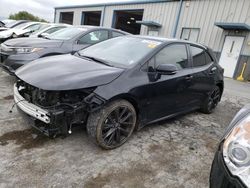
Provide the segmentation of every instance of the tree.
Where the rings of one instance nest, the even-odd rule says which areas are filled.
[[[47,22],[47,21],[43,19],[33,15],[34,14],[29,13],[26,11],[19,11],[18,13],[12,14],[9,15],[9,19],[20,20],[28,20],[42,22]]]

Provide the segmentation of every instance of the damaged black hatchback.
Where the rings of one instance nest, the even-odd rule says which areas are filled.
[[[16,71],[18,80],[14,87],[14,96],[17,106],[24,112],[35,119],[34,126],[41,131],[50,136],[72,133],[72,126],[79,124],[85,124],[89,135],[97,144],[106,149],[111,149],[119,146],[126,142],[134,130],[142,128],[144,125],[175,116],[179,114],[198,109],[206,113],[211,113],[220,100],[223,90],[223,70],[218,64],[210,49],[204,46],[185,41],[150,37],[134,36],[126,36],[112,39],[95,45],[74,54],[46,57],[27,64]]]

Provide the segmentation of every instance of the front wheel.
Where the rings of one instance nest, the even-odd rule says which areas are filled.
[[[100,146],[105,149],[112,149],[120,146],[128,140],[132,133],[135,127],[136,123],[136,112],[132,104],[125,100],[117,100],[108,104],[101,109],[96,112],[90,114],[88,119],[87,126],[87,130],[88,134],[92,140]]]
[[[202,104],[201,110],[202,112],[208,114],[212,113],[214,109],[215,109],[219,102],[221,97],[221,93],[222,95],[220,88],[217,86],[215,86],[215,87],[205,100],[203,106]]]

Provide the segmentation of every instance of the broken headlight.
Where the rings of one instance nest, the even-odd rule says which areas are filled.
[[[223,147],[223,154],[224,160],[230,172],[234,175],[240,178],[245,185],[250,185],[250,115],[248,115],[238,123],[236,124],[230,133],[226,136]]]

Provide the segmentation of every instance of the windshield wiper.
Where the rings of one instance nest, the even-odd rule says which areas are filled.
[[[94,57],[82,55],[79,53],[78,52],[78,56],[80,54],[81,57],[86,58],[99,63],[112,67],[114,66],[110,64],[106,61],[105,60]]]

